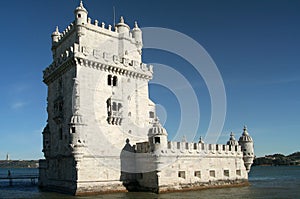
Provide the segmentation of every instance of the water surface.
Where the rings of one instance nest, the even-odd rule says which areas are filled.
[[[191,198],[212,199],[284,199],[293,199],[300,198],[300,166],[282,166],[278,167],[253,167],[249,175],[249,180],[252,186],[232,188],[211,189],[196,191],[182,192],[161,194],[147,193],[119,193],[85,197],[78,197],[55,193],[39,191],[37,185],[32,185],[30,180],[25,180],[14,182],[14,186],[9,186],[8,181],[0,181],[0,198],[8,198],[17,199],[21,198],[48,199],[52,198],[65,199],[138,199],[142,198],[157,199],[187,199]],[[12,174],[30,174],[37,173],[38,169],[10,169]],[[7,169],[0,169],[0,175],[7,175]]]

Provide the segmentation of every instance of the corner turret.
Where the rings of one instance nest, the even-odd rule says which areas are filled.
[[[83,3],[82,1],[81,1],[79,6],[76,8],[74,12],[75,16],[75,24],[78,25],[83,25],[87,23],[88,13],[86,9],[84,8]]]
[[[125,33],[123,34],[127,36],[129,35],[130,27],[126,24],[124,19],[122,15],[120,18],[120,22],[115,26],[117,28],[117,32],[120,33]]]
[[[254,153],[253,140],[249,134],[246,126],[244,126],[243,133],[241,137],[239,139],[239,143],[241,146],[241,147],[243,154],[244,165],[245,165],[247,171],[249,172],[252,164],[253,164],[254,157]]]
[[[51,38],[52,36],[52,45],[54,45],[59,41],[60,33],[58,27],[59,26],[56,26],[56,30],[52,33]]]
[[[231,145],[234,146],[239,145],[238,141],[235,140],[234,134],[235,133],[231,132],[229,142],[228,140],[227,145]]]
[[[167,147],[167,134],[168,136],[166,129],[163,128],[160,123],[158,119],[159,118],[156,118],[151,128],[149,129],[148,134],[148,138],[150,146],[150,149],[152,152],[157,150],[160,149],[166,149]]]
[[[141,49],[143,45],[142,38],[142,32],[140,28],[139,29],[138,25],[136,21],[134,27],[132,30],[132,37],[135,39],[137,47]]]

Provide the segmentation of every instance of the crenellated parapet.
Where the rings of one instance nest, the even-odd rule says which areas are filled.
[[[192,143],[186,142],[173,142],[169,141],[168,144],[167,148],[156,151],[156,155],[158,153],[162,155],[198,155],[200,154],[210,156],[243,156],[242,152],[241,147],[240,145],[233,146],[229,145],[217,144]],[[150,146],[148,142],[145,142],[141,143],[137,143],[136,145],[137,149],[137,153],[150,153]]]
[[[60,32],[59,31],[57,26],[56,29],[52,34],[52,44],[53,58],[57,58],[57,51],[56,49],[63,48],[58,51],[64,51],[66,47],[61,45],[66,43],[67,40],[72,40],[78,44],[80,43],[80,38],[86,35],[87,32],[93,32],[99,35],[106,36],[110,39],[119,40],[125,40],[129,42],[134,45],[140,54],[142,53],[142,32],[138,25],[136,21],[132,29],[124,22],[124,18],[121,16],[120,23],[119,23],[113,27],[112,25],[106,25],[104,21],[100,23],[96,19],[92,24],[92,19],[88,18],[86,23],[78,24],[75,23],[76,21],[68,25],[68,27],[64,31]]]

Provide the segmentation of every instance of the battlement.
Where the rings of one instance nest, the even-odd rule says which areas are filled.
[[[113,26],[109,24],[107,26],[104,22],[98,23],[100,22],[96,19],[95,18],[94,23],[92,23],[92,19],[90,18],[89,17],[86,24],[79,25],[75,25],[74,22],[70,23],[64,31],[60,33],[58,32],[57,42],[53,45],[59,45],[65,38],[69,36],[70,33],[77,29],[78,33],[79,32],[83,30],[79,30],[83,27],[89,30],[99,33],[109,36],[117,38],[127,39],[133,43],[137,43],[136,39],[140,39],[142,38],[137,38],[133,32],[137,27],[137,23],[135,23],[135,27],[129,30],[127,35],[123,33],[125,32],[119,32],[118,29],[117,25]]]
[[[241,147],[240,145],[232,146],[233,145],[213,144],[196,143],[180,142],[173,142],[169,141],[166,149],[162,148],[158,148],[160,149],[155,152],[158,152],[162,154],[197,154],[202,153],[200,154],[223,155],[234,155],[234,156],[238,155],[242,156],[242,152]],[[149,142],[144,142],[142,143],[137,143],[136,145],[136,149],[137,153],[149,153],[154,151],[150,151],[150,147]]]
[[[61,42],[65,37],[69,35],[69,33],[73,31],[75,28],[75,27],[74,23],[72,23],[61,33],[60,34],[58,38],[58,42]]]

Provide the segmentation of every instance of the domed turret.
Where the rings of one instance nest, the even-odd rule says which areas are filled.
[[[84,7],[82,1],[81,1],[79,6],[75,9],[74,13],[75,15],[75,23],[78,25],[82,25],[87,23],[87,17],[88,13],[86,9]]]
[[[137,45],[138,45],[138,47],[142,48],[142,32],[140,28],[139,29],[138,25],[136,21],[134,27],[132,30],[132,36],[135,40]]]
[[[247,128],[248,127],[244,126],[243,133],[241,137],[239,139],[239,143],[241,146],[241,147],[243,154],[244,165],[245,165],[247,171],[249,172],[252,164],[253,164],[254,154],[253,140],[250,136],[247,130]]]
[[[51,38],[52,36],[52,44],[56,44],[59,40],[60,34],[58,27],[59,26],[56,26],[56,30],[52,33]]]
[[[236,141],[234,136],[233,132],[231,132],[229,142],[228,140],[227,145],[233,145],[231,146],[239,145],[238,141]]]
[[[120,18],[120,22],[116,25],[117,31],[119,33],[124,33],[124,35],[129,35],[130,27],[126,24],[124,19],[122,15]]]
[[[160,149],[167,148],[167,134],[168,136],[166,129],[162,127],[158,119],[159,118],[156,118],[152,126],[149,130],[148,133],[148,137],[151,150],[152,151],[156,151],[154,150]]]

